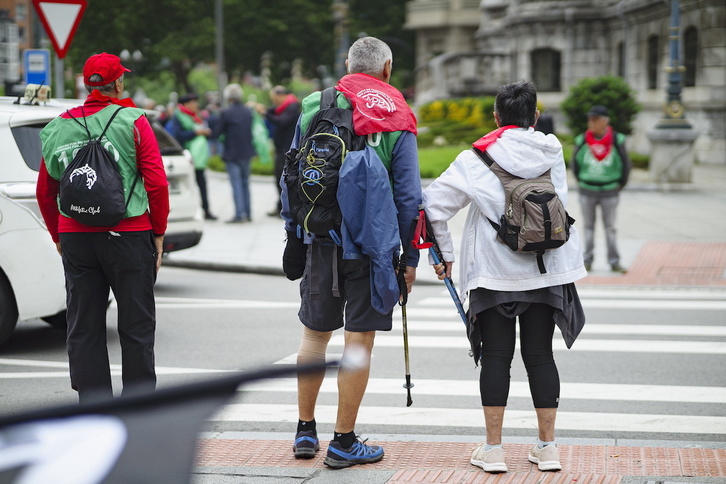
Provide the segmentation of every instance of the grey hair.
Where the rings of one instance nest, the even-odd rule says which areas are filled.
[[[238,83],[234,83],[228,85],[224,88],[223,95],[226,100],[231,101],[241,101],[243,97],[244,92],[242,87]]]
[[[102,93],[110,93],[114,91],[115,85],[116,80],[120,79],[123,80],[123,75],[115,80],[107,84],[100,86],[93,86],[85,85],[86,90],[89,94],[95,89],[99,90]],[[103,80],[102,76],[98,74],[92,74],[89,79],[89,81],[94,82],[98,82]]]
[[[363,37],[354,42],[351,46],[348,52],[348,70],[350,74],[361,73],[376,76],[383,71],[386,61],[393,61],[392,51],[386,43],[374,37]]]

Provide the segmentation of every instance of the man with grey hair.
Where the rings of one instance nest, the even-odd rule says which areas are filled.
[[[354,153],[366,156],[375,170],[360,175],[347,186],[365,186],[367,203],[352,203],[352,211],[344,210],[342,197],[348,195],[341,185],[337,193],[344,224],[348,223],[338,236],[323,234],[305,234],[301,242],[295,233],[301,233],[301,214],[289,211],[300,193],[283,183],[283,217],[288,238],[284,261],[304,242],[306,250],[303,272],[296,268],[286,274],[293,280],[302,274],[300,319],[304,326],[297,363],[325,363],[327,346],[334,330],[344,327],[345,355],[358,351],[363,354],[362,366],[355,368],[341,368],[338,373],[338,409],[333,438],[328,447],[325,464],[335,469],[378,461],[385,455],[382,446],[368,445],[354,434],[357,416],[369,377],[371,353],[376,331],[391,331],[393,307],[400,296],[398,287],[394,288],[393,303],[384,307],[373,300],[379,287],[373,287],[372,272],[380,267],[367,254],[377,252],[384,240],[408,244],[408,232],[422,199],[416,141],[416,119],[400,92],[390,85],[392,54],[390,48],[378,38],[367,37],[357,40],[350,48],[346,63],[349,74],[341,78],[332,95],[339,108],[351,109],[355,133],[365,148]],[[319,449],[315,417],[316,402],[325,373],[298,375],[298,399],[299,419],[293,450],[296,458],[313,458]],[[317,125],[311,125],[312,118],[320,109],[322,94],[317,92],[305,97],[289,156],[304,144],[308,135]],[[419,251],[412,251],[404,265],[405,290],[409,291],[415,279]],[[358,240],[350,240],[349,228],[362,222],[368,224],[362,231],[372,235],[363,248]],[[380,203],[392,217],[392,223],[380,224],[380,213],[369,205]],[[299,167],[288,161],[285,171],[299,171]],[[383,263],[382,269],[394,273],[392,253],[389,267]],[[369,184],[375,172],[380,177],[377,184]],[[348,155],[346,167],[351,167],[353,155]],[[364,216],[375,212],[379,217]]]
[[[118,332],[121,346],[123,393],[154,390],[156,383],[154,357],[155,323],[154,283],[160,266],[169,207],[168,184],[156,137],[144,111],[136,107],[130,99],[120,99],[126,70],[115,55],[104,53],[91,56],[86,62],[82,72],[89,95],[83,105],[66,111],[49,123],[41,132],[43,161],[40,165],[36,195],[46,226],[62,257],[67,290],[67,348],[72,388],[77,391],[82,403],[94,398],[109,398],[113,396],[106,337],[106,309],[111,288],[118,304]],[[127,197],[125,217],[115,226],[93,226],[84,224],[59,210],[60,179],[79,148],[93,138],[100,137],[103,131],[103,146],[116,156],[118,168]]]
[[[215,128],[214,137],[225,136],[222,158],[227,170],[232,188],[235,210],[234,216],[227,223],[243,223],[251,221],[251,210],[249,181],[251,160],[256,154],[252,139],[252,111],[242,103],[243,89],[239,84],[230,84],[224,88],[223,94],[229,106],[221,110],[219,121]]]

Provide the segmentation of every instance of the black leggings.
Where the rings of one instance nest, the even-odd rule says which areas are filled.
[[[560,385],[559,377],[552,350],[552,340],[555,325],[553,315],[554,309],[548,305],[535,302],[519,316],[521,352],[527,372],[531,394],[535,408],[558,408]],[[480,377],[480,391],[483,406],[506,406],[510,387],[510,370],[515,348],[516,332],[516,320],[502,315],[495,309],[491,308],[477,314],[477,323],[480,328],[483,345],[482,367]]]

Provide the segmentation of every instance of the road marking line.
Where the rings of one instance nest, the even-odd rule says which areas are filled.
[[[598,334],[617,335],[688,336],[703,336],[726,337],[726,326],[715,326],[711,325],[691,326],[686,323],[662,325],[656,324],[651,325],[643,324],[596,324],[586,323],[580,335]],[[455,322],[437,321],[419,321],[412,318],[408,321],[409,334],[419,331],[434,332],[452,332],[459,333],[463,332],[465,327],[460,320]],[[394,329],[400,329],[400,321],[394,320]]]
[[[60,377],[67,377],[69,365],[68,362],[17,359],[0,358],[0,365],[30,367],[55,368],[62,368],[67,372],[10,372],[0,373],[0,379],[5,378],[21,378],[14,375],[25,375],[29,378],[46,378],[55,376]],[[160,367],[156,366],[155,370],[158,375],[193,374],[222,373],[230,372],[239,370],[209,369],[174,367]],[[111,364],[110,367],[113,375],[121,374],[121,364]]]
[[[186,309],[223,308],[263,309],[268,309],[299,308],[299,302],[270,301],[248,300],[205,299],[174,297],[156,297],[155,299],[157,308],[175,309],[180,308]]]
[[[557,411],[557,430],[570,430],[701,434],[726,434],[726,417],[612,413],[576,412]],[[472,409],[446,408],[406,407],[402,405],[398,407],[361,406],[356,424],[369,425],[386,425],[454,427],[478,428],[483,429],[484,421],[481,408]],[[214,421],[227,421],[293,423],[298,421],[298,409],[296,404],[228,404],[209,420]],[[535,411],[506,410],[504,417],[504,427],[536,430],[537,420]],[[333,405],[316,405],[316,422],[321,423],[336,423],[337,407]]]
[[[722,404],[726,403],[726,388],[720,387],[630,384],[570,383],[561,382],[561,394],[563,400],[579,399],[586,400],[608,400],[695,403],[713,403]],[[413,391],[417,395],[452,396],[479,397],[479,380],[448,380],[415,378],[413,382],[415,386]],[[243,387],[243,391],[269,392],[297,392],[297,381],[294,377],[254,382]],[[381,378],[370,378],[366,390],[366,394],[403,394],[403,379]],[[509,397],[523,397],[527,398],[531,396],[528,381],[511,381]],[[337,394],[337,381],[333,378],[325,378],[320,392]]]
[[[643,353],[698,354],[726,354],[726,342],[679,341],[675,340],[646,340],[596,339],[578,338],[568,351],[587,351],[610,352]],[[469,342],[465,336],[422,336],[409,334],[409,348],[470,349]],[[402,347],[402,340],[400,335],[377,335],[375,341],[375,347]],[[344,335],[334,335],[329,342],[329,346],[344,346]],[[554,338],[553,343],[553,350],[558,351],[567,350],[565,343],[561,338]],[[520,343],[517,339],[517,348]]]

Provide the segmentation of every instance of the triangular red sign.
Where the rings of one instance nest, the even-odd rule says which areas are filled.
[[[70,46],[84,12],[87,6],[87,0],[32,0],[36,11],[54,48],[59,58],[64,58]]]

